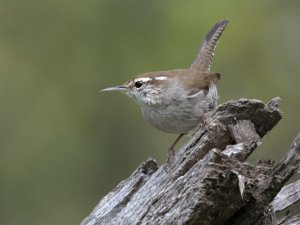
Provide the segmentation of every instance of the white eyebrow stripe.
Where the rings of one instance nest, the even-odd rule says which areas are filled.
[[[165,80],[169,78],[165,76],[158,76],[160,77],[156,77],[153,79],[158,80]]]
[[[150,77],[141,77],[143,78],[138,78],[134,80],[135,82],[139,81],[143,82],[147,82],[153,79],[149,78]]]

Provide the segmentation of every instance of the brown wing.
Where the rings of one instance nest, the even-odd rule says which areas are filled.
[[[185,82],[186,86],[186,89],[189,90],[189,95],[192,95],[198,92],[202,89],[207,91],[211,85],[216,83],[220,78],[221,75],[219,73],[207,72],[202,72],[202,74],[196,74],[193,79],[194,80],[187,80],[189,81]]]
[[[167,71],[170,75],[171,74],[181,81],[181,84],[183,84],[186,90],[189,90],[189,94],[191,95],[201,90],[202,89],[207,91],[210,86],[210,85],[214,84],[219,80],[221,75],[218,73],[211,72],[207,71],[207,72],[199,70],[185,69],[177,69],[179,70]]]
[[[206,71],[210,71],[210,68],[215,49],[219,39],[226,26],[229,22],[228,20],[224,20],[215,24],[213,28],[208,32],[201,46],[197,56],[196,58],[190,67],[190,69],[196,69]]]

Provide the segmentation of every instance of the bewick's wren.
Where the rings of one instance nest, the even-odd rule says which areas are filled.
[[[160,71],[150,72],[142,74],[120,86],[110,87],[100,91],[120,91],[126,94],[130,97],[134,99],[141,108],[144,117],[151,125],[159,130],[169,133],[181,134],[170,147],[168,153],[168,163],[172,162],[175,154],[174,147],[182,136],[195,128],[201,123],[205,113],[215,108],[217,103],[217,93],[216,82],[221,77],[219,73],[210,72],[210,67],[214,53],[215,48],[222,33],[228,23],[228,20],[223,20],[213,26],[209,32],[208,32],[196,58],[189,69],[179,69],[164,71]]]

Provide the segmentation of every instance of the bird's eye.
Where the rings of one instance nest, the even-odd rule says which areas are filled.
[[[143,82],[141,81],[136,81],[138,82],[134,82],[136,83],[134,84],[136,88],[140,88],[143,84]]]

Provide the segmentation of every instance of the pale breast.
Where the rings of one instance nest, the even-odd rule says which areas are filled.
[[[142,111],[145,118],[151,125],[159,130],[163,131],[168,133],[185,134],[197,127],[202,121],[202,118],[205,113],[215,108],[217,99],[217,90],[215,85],[212,85],[207,92],[203,90],[191,96],[184,96],[180,97],[176,96],[170,101],[166,104],[163,103],[158,105],[152,106],[154,105],[142,107]]]

